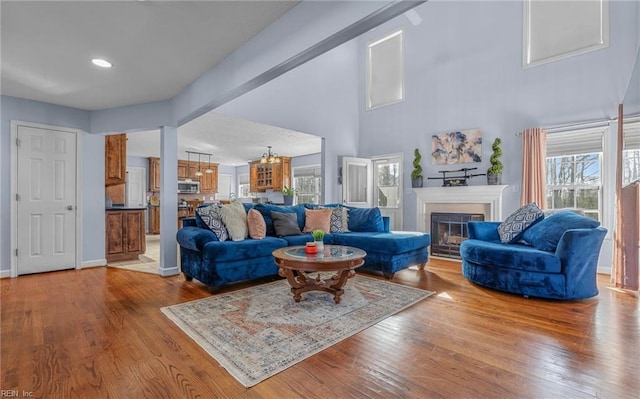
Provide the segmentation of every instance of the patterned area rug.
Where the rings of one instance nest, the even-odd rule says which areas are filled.
[[[300,303],[295,303],[286,279],[186,303],[162,308],[162,312],[175,323],[213,357],[233,376],[246,387],[252,386],[392,315],[433,294],[434,293],[381,280],[356,275],[348,281],[340,304],[336,305],[331,294],[323,292],[307,292]]]

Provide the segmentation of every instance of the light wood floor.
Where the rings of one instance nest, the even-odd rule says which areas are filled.
[[[460,276],[459,263],[433,260],[425,271],[407,270],[397,273],[394,282],[438,292],[433,296],[247,390],[160,312],[161,307],[210,296],[199,282],[186,283],[180,275],[168,278],[113,268],[98,268],[41,274],[1,280],[1,389],[33,392],[32,398],[434,398],[640,398],[640,310],[637,293],[626,293],[610,288],[607,276],[600,276],[600,296],[579,302],[555,302],[508,295],[473,285]]]

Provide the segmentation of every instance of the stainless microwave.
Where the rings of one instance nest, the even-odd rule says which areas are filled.
[[[178,193],[183,194],[196,194],[200,192],[200,183],[196,181],[190,181],[192,182],[184,181],[178,181]]]

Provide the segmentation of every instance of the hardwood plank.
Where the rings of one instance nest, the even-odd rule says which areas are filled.
[[[33,392],[33,397],[56,398],[132,397],[141,398],[391,398],[446,398],[450,397],[521,398],[563,397],[580,398],[639,398],[640,385],[640,308],[637,294],[612,288],[607,276],[599,276],[600,296],[582,301],[561,302],[520,297],[483,288],[462,278],[459,263],[432,259],[424,270],[410,269],[395,274],[395,283],[436,291],[436,294],[247,390],[160,312],[161,307],[211,296],[198,281],[185,282],[182,276],[163,277],[113,268],[95,268],[47,273],[0,280],[1,321],[0,342],[1,389]],[[256,281],[226,287],[223,292],[244,288]]]

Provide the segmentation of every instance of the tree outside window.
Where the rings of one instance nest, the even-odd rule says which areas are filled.
[[[583,210],[587,216],[599,221],[601,220],[601,211],[600,207],[602,186],[601,179],[601,163],[602,153],[588,153],[547,158],[547,205],[549,209],[574,208]]]
[[[389,163],[380,163],[376,165],[377,189],[378,190],[377,203],[377,207],[386,207],[397,208],[399,205],[399,184],[400,180],[399,171],[399,164],[396,162],[391,162]]]

